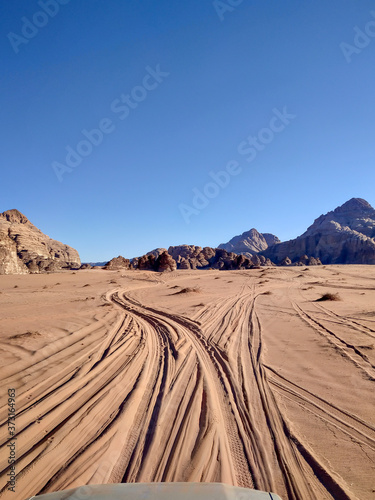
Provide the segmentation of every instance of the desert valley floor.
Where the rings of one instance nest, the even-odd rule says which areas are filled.
[[[93,270],[39,275],[0,276],[1,415],[0,498],[23,500],[33,495],[94,483],[174,481],[221,482],[279,493],[282,499],[374,499],[375,495],[375,266],[268,267],[244,271],[179,271],[168,273]],[[7,389],[16,389],[16,494],[7,490],[9,449]],[[340,300],[316,302],[326,292],[338,294]]]

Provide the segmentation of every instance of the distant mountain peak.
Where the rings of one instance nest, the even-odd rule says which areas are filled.
[[[359,211],[361,212],[370,210],[374,210],[374,208],[365,200],[361,198],[352,198],[339,207],[337,207],[334,211],[335,213],[352,212]]]
[[[229,252],[233,252],[239,254],[244,254],[248,256],[258,253],[265,250],[270,246],[280,242],[280,240],[275,236],[269,233],[259,233],[254,227],[252,229],[232,238],[228,243],[221,244],[217,247],[220,249],[224,249]]]

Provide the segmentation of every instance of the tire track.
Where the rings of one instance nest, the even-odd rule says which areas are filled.
[[[293,301],[292,303],[293,307],[300,317],[331,344],[333,346],[338,350],[351,362],[368,377],[370,381],[375,381],[375,368],[368,359],[368,357],[360,351],[357,347],[341,338],[334,332],[326,327],[318,320],[312,316],[312,314],[305,311]]]
[[[270,367],[266,366],[267,371],[269,372],[268,379],[277,392],[281,393],[292,400],[302,405],[304,409],[307,409],[316,416],[340,430],[355,440],[375,451],[375,428],[355,415],[346,411],[319,397],[306,390],[283,377]]]
[[[345,482],[290,424],[279,398],[301,406],[312,415],[345,434],[361,447],[375,452],[375,429],[357,416],[340,408],[286,379],[264,362],[265,340],[259,305],[266,287],[257,287],[258,276],[242,272],[241,284],[232,296],[214,299],[192,319],[145,304],[149,288],[166,286],[173,276],[167,275],[164,282],[158,275],[144,273],[135,288],[142,299],[137,300],[130,291],[118,288],[107,293],[105,299],[113,307],[100,320],[69,335],[55,352],[35,353],[35,366],[25,357],[28,378],[19,397],[20,404],[17,410],[17,482],[25,497],[88,483],[179,481],[221,482],[277,492],[286,500],[356,499]],[[367,376],[373,376],[373,367],[364,354],[326,327],[312,314],[293,301],[294,309],[302,319]],[[0,468],[1,496],[7,500],[4,484],[7,464],[3,461]],[[3,444],[7,443],[5,420],[2,420]],[[279,276],[291,283],[287,272]]]
[[[229,383],[220,365],[217,354],[214,347],[208,343],[197,324],[183,317],[156,310],[152,308],[140,305],[134,300],[123,294],[121,300],[117,297],[113,298],[116,302],[120,301],[125,308],[127,308],[126,302],[132,305],[128,308],[134,313],[135,312],[146,321],[151,322],[156,330],[160,329],[160,323],[157,319],[158,316],[168,320],[182,328],[185,335],[189,338],[193,345],[200,363],[200,367],[204,372],[207,386],[211,386],[216,388],[211,397],[214,401],[211,403],[214,408],[221,413],[221,418],[226,429],[226,434],[221,439],[221,446],[224,447],[224,455],[229,462],[230,467],[230,470],[234,471],[236,483],[241,486],[253,487],[254,485],[244,452],[242,441],[238,434],[236,421],[233,419],[232,412],[225,402],[229,396],[228,391]],[[230,463],[233,459],[234,465]],[[138,310],[136,308],[143,308]]]
[[[365,335],[375,339],[375,330],[372,329],[350,318],[345,316],[341,316],[326,308],[319,304],[315,304],[317,308],[321,310],[324,314],[333,318],[341,325],[345,327],[348,327]]]

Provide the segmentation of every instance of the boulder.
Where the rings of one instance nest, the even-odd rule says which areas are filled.
[[[290,266],[292,263],[291,259],[288,256],[286,257],[281,261],[279,265],[282,266]]]

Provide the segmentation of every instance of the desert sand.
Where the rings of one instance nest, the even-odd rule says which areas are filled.
[[[218,482],[275,492],[285,499],[375,499],[375,266],[319,266],[307,268],[266,268],[243,271],[178,271],[167,273],[98,270],[0,277],[1,421],[0,498],[22,500],[34,495],[89,484],[128,482]],[[16,493],[7,490],[9,447],[7,389],[16,390]],[[337,293],[340,300],[316,302],[324,293]]]

